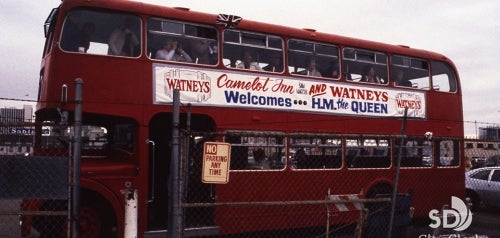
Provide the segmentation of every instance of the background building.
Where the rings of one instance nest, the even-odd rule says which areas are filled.
[[[33,151],[34,129],[34,125],[24,124],[25,123],[34,122],[33,107],[29,105],[24,105],[22,109],[9,107],[10,108],[0,108],[0,155],[25,155],[30,153]]]
[[[500,127],[498,126],[489,126],[491,127],[487,127],[479,128],[479,139],[492,140],[499,140],[500,138]]]

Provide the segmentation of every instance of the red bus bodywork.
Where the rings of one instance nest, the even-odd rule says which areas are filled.
[[[116,219],[118,237],[123,237],[124,211],[125,204],[122,192],[126,182],[131,182],[133,188],[138,188],[138,236],[149,230],[147,201],[149,197],[149,148],[145,141],[151,137],[152,121],[156,116],[172,111],[172,104],[154,104],[153,64],[159,62],[147,57],[146,33],[146,22],[149,17],[160,17],[206,25],[214,25],[216,16],[184,9],[155,6],[136,2],[100,0],[88,1],[64,0],[59,8],[52,34],[47,40],[41,68],[39,102],[37,106],[37,120],[51,119],[56,108],[70,112],[74,109],[71,101],[74,96],[74,79],[81,78],[84,82],[83,102],[84,120],[86,115],[108,115],[130,119],[137,124],[133,152],[108,154],[102,159],[82,157],[81,180],[82,189],[98,194],[110,205]],[[259,201],[294,201],[323,199],[329,188],[340,194],[358,194],[362,188],[366,192],[377,185],[384,184],[393,185],[394,164],[387,169],[350,169],[345,166],[335,170],[294,170],[288,167],[278,171],[231,171],[229,184],[215,185],[216,202]],[[343,115],[331,115],[323,113],[307,113],[299,111],[261,110],[244,108],[195,106],[189,109],[194,116],[193,128],[202,129],[207,122],[214,126],[213,130],[220,132],[231,130],[248,130],[292,132],[316,132],[340,134],[383,135],[400,135],[402,119]],[[141,18],[141,55],[131,58],[67,52],[59,47],[65,16],[75,8],[93,9],[131,13]],[[463,162],[452,168],[439,168],[435,165],[429,169],[401,169],[399,191],[406,192],[411,189],[415,192],[412,205],[416,208],[415,215],[425,217],[430,209],[439,209],[442,204],[448,204],[451,196],[465,197]],[[461,88],[458,82],[454,93],[447,93],[431,90],[425,91],[426,109],[426,119],[408,121],[406,135],[421,136],[431,130],[435,136],[450,138],[463,138]],[[244,18],[236,28],[261,33],[321,42],[330,42],[342,47],[353,47],[446,62],[456,74],[456,69],[449,59],[439,54],[427,51],[293,28],[251,21]],[[234,229],[239,218],[246,215],[261,218],[247,226],[245,232],[322,225],[321,218],[298,219],[304,215],[288,208],[272,208],[256,211],[248,207],[236,208],[216,208],[214,214],[214,224],[220,227],[221,235],[242,231]],[[220,60],[216,65],[200,66],[199,70],[228,71]],[[69,103],[61,103],[61,85],[67,85]],[[430,185],[441,182],[442,177],[454,181],[446,184],[446,192],[442,187]],[[249,177],[260,189],[252,190],[248,181]],[[287,71],[281,76],[290,78],[294,77]],[[348,85],[346,79],[342,77],[338,83]],[[218,35],[219,47],[222,48],[222,36]]]

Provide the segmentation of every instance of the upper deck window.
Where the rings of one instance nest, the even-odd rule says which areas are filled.
[[[78,9],[70,12],[66,18],[64,24],[60,42],[60,47],[65,51],[106,55],[111,55],[131,57],[136,57],[140,55],[141,48],[141,23],[140,18],[132,14],[98,11],[92,10]]]
[[[333,78],[337,80],[340,76],[339,59],[338,46],[320,43],[307,41],[293,39],[289,41],[288,64],[288,70],[292,73],[315,77]]]
[[[371,83],[378,84],[388,84],[387,61],[387,56],[383,53],[368,50],[352,48],[344,48],[343,53],[343,57],[344,63],[343,65],[344,71],[343,71],[347,80],[351,80],[357,82]]]
[[[452,69],[451,70],[451,66],[443,62],[436,61],[432,61],[432,81],[433,89],[437,91],[448,92],[456,92],[457,90],[457,79]]]
[[[253,70],[263,70],[271,72],[284,72],[283,61],[283,41],[280,37],[258,33],[248,32],[244,32],[233,30],[224,30],[224,36],[223,61],[225,66],[235,68]]]
[[[417,89],[430,89],[429,76],[429,65],[427,61],[423,59],[420,59],[397,55],[393,55],[391,58],[391,81],[395,86],[416,88]]]
[[[147,38],[148,57],[155,59],[180,62],[213,65],[217,64],[218,59],[217,50],[217,30],[212,27],[174,21],[165,19],[153,18],[149,18],[147,24],[148,33]]]

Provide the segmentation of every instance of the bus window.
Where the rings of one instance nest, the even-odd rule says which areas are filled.
[[[298,135],[291,138],[291,142],[290,149],[292,156],[291,158],[292,168],[297,169],[331,169],[340,168],[342,165],[342,141],[340,138],[332,137],[309,137],[301,135]]]
[[[81,138],[82,158],[104,158],[108,157],[121,158],[129,158],[131,153],[134,151],[134,133],[136,129],[136,125],[129,120],[122,118],[123,123],[103,125],[86,123],[82,125],[83,137]],[[44,132],[39,143],[40,149],[48,151],[61,150],[65,150],[69,149],[70,141],[70,137],[73,133],[73,127],[65,125],[49,125],[42,128]]]
[[[88,53],[102,55],[116,55],[134,57],[140,56],[140,18],[131,14],[117,13],[89,10],[74,10],[69,13],[66,18],[64,23],[60,46],[62,50],[72,52]]]
[[[243,32],[232,30],[224,30],[224,37],[223,62],[226,67],[261,71],[262,70],[273,72],[283,72],[283,40],[279,37],[257,33]]]
[[[345,158],[348,168],[386,168],[390,167],[391,163],[391,147],[390,140],[386,138],[346,138],[346,158]]]
[[[450,67],[450,66],[443,62],[436,61],[432,61],[432,75],[433,89],[438,91],[447,92],[456,92],[457,88],[457,81],[455,75]]]
[[[46,39],[45,42],[43,54],[44,56],[51,50],[53,37],[54,37],[54,31],[57,21],[57,17],[59,9],[60,8],[53,8],[46,20],[44,24],[44,34]]]
[[[189,63],[213,65],[217,64],[218,59],[217,48],[217,30],[212,27],[191,24],[163,19],[153,18],[149,18],[147,24],[148,33],[147,36],[147,51],[148,57],[154,59],[181,62]]]
[[[346,80],[351,80],[357,82],[371,83],[380,84],[388,84],[387,63],[387,56],[383,53],[361,49],[349,48],[343,48],[343,62],[344,72]]]
[[[291,39],[289,41],[288,64],[288,68],[291,73],[309,76],[318,77],[338,79],[340,76],[340,72],[338,56],[339,55],[337,46],[301,40]]]
[[[459,150],[458,146],[459,142],[451,140],[443,140],[439,142],[439,154],[438,159],[439,157],[438,165],[441,166],[455,166],[459,165],[459,155],[458,150]]]
[[[426,60],[413,58],[397,55],[393,55],[391,58],[391,80],[394,86],[405,87],[410,87],[412,88],[430,90],[429,75],[429,69],[428,64]]]
[[[401,157],[401,167],[432,167],[433,163],[432,158],[432,150],[430,142],[422,138],[408,138],[403,141],[403,145]],[[400,146],[401,141],[398,139],[396,142],[396,146]],[[399,149],[395,151],[399,152]]]
[[[269,135],[245,135],[246,133],[231,132],[230,135],[226,136],[224,141],[231,144],[231,153],[230,170],[274,170],[283,169],[286,163],[285,148],[285,139],[283,136]]]

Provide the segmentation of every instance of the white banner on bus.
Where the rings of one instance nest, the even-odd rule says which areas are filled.
[[[329,114],[360,116],[394,117],[403,116],[405,107],[408,107],[408,117],[421,118],[426,118],[425,91],[407,90],[361,84],[322,80],[310,80],[287,77],[282,77],[256,72],[233,72],[154,63],[153,68],[154,104],[165,104],[172,103],[173,89],[179,89],[181,102],[190,103],[194,106],[209,106],[255,108],[267,110],[281,110]]]

